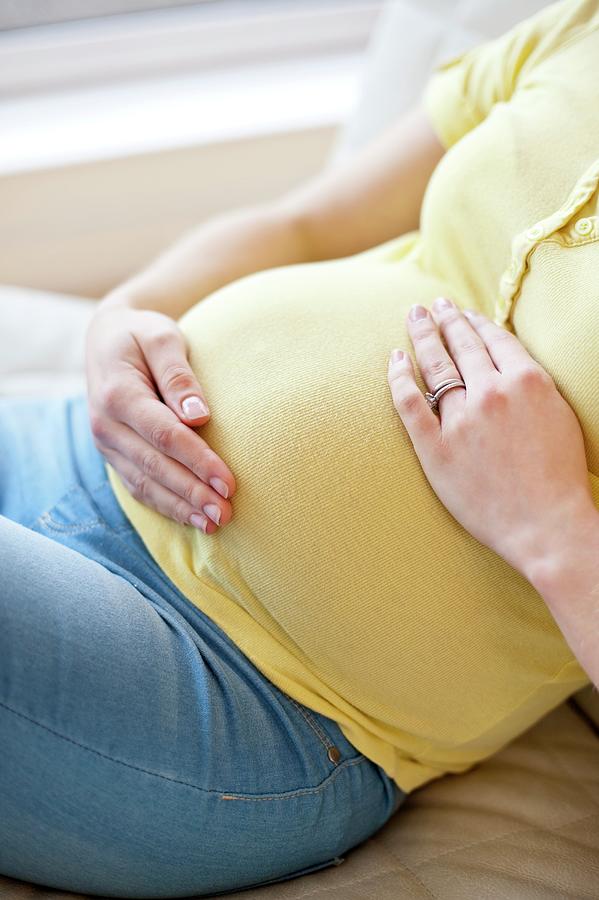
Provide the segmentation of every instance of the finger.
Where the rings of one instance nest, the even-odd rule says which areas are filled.
[[[464,380],[454,361],[443,344],[440,333],[434,321],[426,308],[420,305],[415,305],[410,310],[407,321],[408,329],[413,344],[417,362],[429,391],[434,393],[438,385],[448,379]],[[438,408],[440,412],[453,408],[461,410],[465,402],[465,390],[462,388],[449,390],[440,397]]]
[[[232,508],[230,502],[223,499],[221,495],[210,486],[194,476],[187,467],[175,460],[161,453],[149,444],[127,425],[121,424],[112,429],[105,445],[116,451],[131,462],[136,470],[183,499],[196,510],[200,510],[218,525],[226,525],[232,519]]]
[[[412,441],[417,452],[425,447],[426,443],[438,436],[440,429],[440,423],[438,418],[431,409],[416,382],[413,365],[409,353],[399,350],[394,350],[389,360],[387,377],[394,405]]]
[[[188,524],[200,529],[207,534],[213,534],[219,527],[213,522],[200,510],[194,509],[188,502],[161,485],[153,481],[138,470],[131,461],[114,449],[107,449],[104,454],[134,498],[155,511],[181,524]]]
[[[497,375],[497,370],[489,353],[486,345],[472,325],[457,306],[449,298],[441,297],[435,300],[432,307],[433,317],[444,339],[451,357],[459,370],[466,385],[477,384],[484,378]]]
[[[189,364],[183,335],[175,330],[167,332],[162,331],[154,335],[137,337],[149,368],[162,398],[176,415],[190,425],[204,424],[210,414],[208,404],[201,388]]]
[[[465,309],[463,312],[486,346],[487,350],[497,369],[501,372],[511,369],[524,363],[529,364],[531,359],[530,355],[515,335],[498,325],[476,310]]]
[[[207,484],[209,484],[226,499],[232,496],[236,488],[234,476],[226,465],[201,437],[189,427],[181,422],[178,417],[147,388],[147,393],[138,389],[130,402],[125,402],[126,397],[121,399],[121,407],[120,421],[127,424],[151,445],[162,453],[180,462]]]

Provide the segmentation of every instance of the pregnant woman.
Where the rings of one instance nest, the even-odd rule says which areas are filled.
[[[448,772],[461,773],[496,751],[589,680],[599,683],[596,592],[599,581],[599,408],[595,379],[598,344],[599,4],[590,0],[566,0],[545,9],[507,34],[446,64],[431,77],[422,105],[352,161],[265,207],[237,212],[202,228],[101,302],[88,331],[88,397],[0,404],[0,545],[2,584],[0,643],[0,873],[65,889],[127,898],[211,895],[288,878],[329,865],[382,827],[409,792]]]

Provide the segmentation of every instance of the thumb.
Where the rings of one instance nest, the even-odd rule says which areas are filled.
[[[160,334],[160,340],[144,344],[144,354],[155,382],[165,403],[185,424],[194,425],[203,424],[211,414],[202,389],[196,379],[187,359],[185,344],[180,335],[174,333],[170,335]]]

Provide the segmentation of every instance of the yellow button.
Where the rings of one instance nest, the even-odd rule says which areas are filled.
[[[580,218],[575,224],[574,229],[576,233],[582,236],[585,236],[592,232],[593,228],[593,224],[590,218]]]
[[[526,233],[526,237],[531,240],[537,240],[543,237],[544,231],[542,227],[537,224],[529,229]]]

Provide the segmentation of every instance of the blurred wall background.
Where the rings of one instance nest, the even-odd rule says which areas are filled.
[[[0,282],[98,298],[192,226],[223,210],[274,198],[328,164],[338,131],[356,105],[367,45],[383,3],[378,0],[202,0],[195,2],[152,0],[4,0],[0,6]]]

